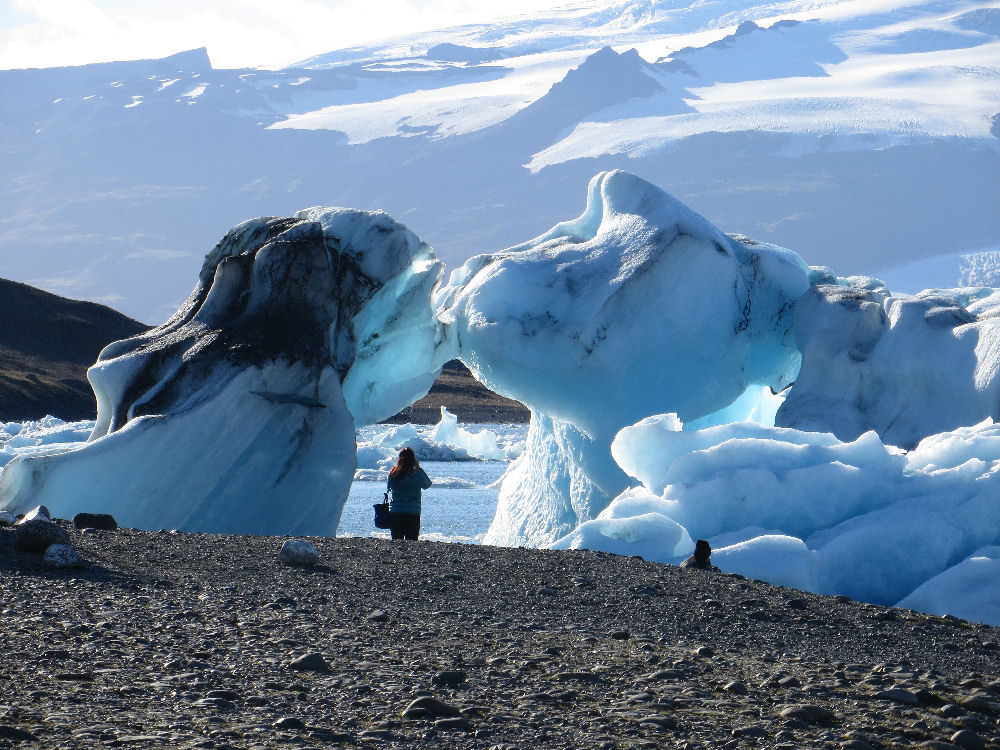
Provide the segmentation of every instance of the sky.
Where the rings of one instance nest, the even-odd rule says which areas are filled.
[[[157,58],[200,47],[207,47],[214,68],[281,67],[327,51],[402,34],[507,17],[564,4],[565,0],[407,0],[187,0],[0,0],[0,69],[62,66],[122,60]]]

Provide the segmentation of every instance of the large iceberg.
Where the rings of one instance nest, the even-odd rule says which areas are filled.
[[[761,384],[778,392],[794,381],[800,358],[790,336],[793,303],[808,287],[808,268],[796,255],[783,249],[725,235],[668,194],[634,175],[619,171],[599,174],[589,184],[586,210],[579,218],[559,224],[538,238],[501,252],[474,257],[454,273],[436,300],[458,354],[483,384],[530,407],[533,412],[526,450],[504,480],[497,515],[485,540],[495,544],[546,544],[598,514],[630,481],[611,459],[609,445],[621,428],[653,413],[676,412],[685,420],[704,418],[730,406],[749,389]]]
[[[98,418],[88,443],[67,451],[64,445],[12,460],[0,475],[0,507],[19,511],[43,502],[56,515],[69,516],[82,509],[113,513],[122,525],[243,533],[334,534],[355,471],[355,426],[385,419],[428,392],[440,366],[435,350],[442,338],[430,301],[443,269],[428,246],[388,215],[346,209],[312,208],[289,217],[253,219],[232,229],[207,256],[194,291],[169,321],[145,334],[109,345],[88,373],[98,402]]]

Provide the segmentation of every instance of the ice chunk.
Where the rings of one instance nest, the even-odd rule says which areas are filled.
[[[869,430],[875,430],[885,442],[910,449],[925,437],[975,423],[997,414],[1000,392],[1000,321],[992,311],[993,302],[972,305],[982,297],[982,290],[939,291],[910,297],[893,297],[885,290],[854,285],[826,284],[812,287],[796,304],[794,336],[803,358],[801,371],[776,415],[775,424],[807,430],[831,432],[848,441]]]
[[[470,455],[489,460],[502,460],[510,458],[510,451],[501,446],[498,436],[493,432],[486,429],[473,433],[459,426],[457,417],[448,411],[446,407],[442,406],[440,421],[430,433],[429,437],[435,441],[464,449]]]
[[[910,592],[924,590],[906,606],[930,607],[947,585],[922,587],[948,573],[977,550],[1000,544],[1000,508],[995,499],[1000,488],[1000,428],[991,421],[926,438],[910,454],[882,443],[873,431],[845,443],[832,435],[743,423],[686,432],[673,414],[646,419],[619,432],[611,450],[621,466],[644,484],[621,493],[599,517],[633,520],[629,533],[635,544],[618,535],[612,543],[595,534],[577,535],[578,544],[675,563],[664,552],[653,549],[633,525],[650,522],[650,535],[663,524],[649,520],[652,513],[679,524],[691,538],[707,538],[714,546],[713,562],[724,570],[826,594],[846,594],[856,599],[890,605],[905,599]],[[972,602],[972,590],[962,584],[966,572],[982,568],[972,564],[955,570],[956,590],[946,606],[992,622],[1000,616]]]
[[[692,550],[693,543],[684,527],[657,513],[648,513],[639,516],[616,518],[602,516],[583,523],[569,534],[549,545],[549,549],[597,549],[616,554],[638,555],[651,560],[672,559]]]
[[[17,510],[42,501],[64,518],[80,510],[111,512],[123,525],[237,533],[334,534],[355,471],[355,423],[387,417],[427,392],[438,371],[436,347],[441,338],[429,299],[442,269],[427,246],[385,214],[341,209],[308,209],[292,217],[255,219],[235,227],[207,256],[194,292],[167,323],[143,335],[109,345],[88,373],[98,401],[98,417],[88,444],[69,450],[55,448],[40,456],[15,458],[0,475],[2,505]]]
[[[765,580],[773,584],[803,590],[816,590],[814,552],[810,551],[802,540],[791,536],[775,534],[765,534],[752,537],[746,541],[713,549],[712,562],[722,570],[741,574],[749,578]]]
[[[978,550],[961,562],[945,570],[924,583],[899,602],[898,606],[942,616],[951,615],[965,619],[1000,626],[1000,546],[987,546]]]
[[[510,544],[551,542],[582,521],[593,519],[628,482],[610,458],[608,448],[617,430],[651,414],[673,412],[690,421],[728,407],[754,383],[780,391],[795,379],[799,363],[798,351],[786,344],[794,300],[808,288],[808,269],[798,257],[784,249],[730,238],[663,191],[626,172],[598,174],[589,184],[587,208],[579,218],[558,225],[534,240],[498,253],[473,258],[454,273],[438,297],[439,312],[463,359],[479,380],[492,389],[527,404],[533,411],[528,454],[511,469],[501,493],[501,507],[487,540]],[[532,505],[540,510],[532,520]]]

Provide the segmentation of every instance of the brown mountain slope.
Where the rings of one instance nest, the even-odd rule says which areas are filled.
[[[387,421],[393,423],[433,424],[439,422],[441,405],[445,407],[457,416],[460,422],[499,423],[526,423],[529,419],[529,410],[521,403],[499,396],[478,382],[460,361],[454,360],[447,363],[427,396],[408,407]]]
[[[86,371],[106,344],[148,330],[146,326],[102,305],[66,299],[21,283],[0,279],[0,421],[18,421],[38,418],[50,414],[69,420],[95,418],[96,406],[92,390],[86,379]],[[440,408],[443,404],[463,422],[527,422],[529,412],[523,405],[496,395],[477,382],[459,361],[448,362],[428,395],[388,421],[395,422],[436,423],[440,417]]]
[[[21,283],[0,279],[0,420],[11,421],[34,419],[50,414],[69,420],[94,418],[96,411],[94,396],[86,377],[86,369],[95,362],[101,349],[110,342],[131,336],[147,329],[145,325],[102,305],[63,298]]]

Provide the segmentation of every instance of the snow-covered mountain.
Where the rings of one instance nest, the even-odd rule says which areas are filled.
[[[310,203],[385,210],[411,227],[451,267],[473,254],[507,247],[536,235],[575,210],[577,196],[597,170],[621,167],[654,181],[724,229],[793,248],[810,263],[829,265],[840,273],[874,272],[928,257],[994,246],[1000,241],[1000,10],[997,0],[793,0],[789,2],[644,0],[614,4],[582,0],[542,16],[414,35],[372,46],[333,51],[284,70],[215,70],[204,49],[153,60],[0,73],[0,275],[72,296],[106,302],[145,322],[161,322],[181,303],[204,255],[231,226],[251,216],[283,215]]]

